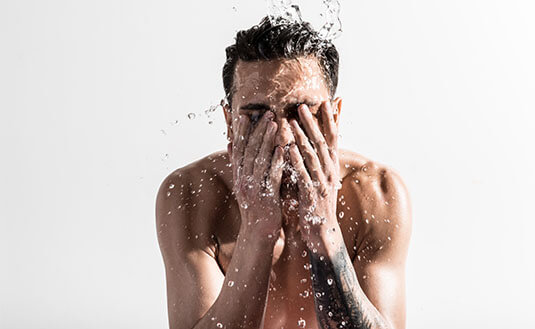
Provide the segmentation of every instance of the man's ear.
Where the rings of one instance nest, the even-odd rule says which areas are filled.
[[[227,126],[227,139],[231,144],[233,139],[232,122],[232,115],[231,106],[230,108],[229,104],[225,104],[222,106],[223,110],[225,119]]]
[[[339,123],[339,121],[342,105],[342,98],[338,97],[334,99],[332,104],[333,116],[335,122],[338,128]]]

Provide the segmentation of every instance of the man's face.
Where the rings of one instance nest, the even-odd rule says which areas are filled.
[[[253,123],[262,117],[265,111],[271,111],[276,115],[274,120],[278,125],[278,129],[275,144],[283,147],[295,142],[289,123],[290,118],[298,119],[297,108],[300,104],[306,103],[322,131],[320,106],[323,101],[330,101],[329,91],[317,60],[312,57],[306,58],[302,57],[297,59],[282,59],[266,61],[245,62],[240,60],[237,64],[234,79],[235,90],[232,100],[232,111],[225,114],[228,127],[230,141],[238,131],[239,114],[248,116]],[[335,121],[338,122],[339,100],[337,98],[333,107],[335,114]],[[285,158],[289,160],[289,155],[286,151]]]

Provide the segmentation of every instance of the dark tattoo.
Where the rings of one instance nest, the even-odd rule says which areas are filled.
[[[379,318],[377,310],[369,302],[360,288],[353,266],[344,245],[343,248],[339,248],[337,253],[330,259],[326,256],[321,256],[316,253],[310,252],[312,284],[313,292],[318,323],[321,329],[336,329],[340,328],[357,329],[361,329],[384,328],[385,326]]]

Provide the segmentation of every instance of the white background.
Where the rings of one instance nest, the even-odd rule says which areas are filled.
[[[223,97],[221,70],[225,57],[223,48],[232,43],[235,32],[257,23],[266,12],[264,0],[247,1],[0,1],[0,220],[0,328],[167,328],[164,270],[156,238],[154,204],[157,187],[169,172],[227,145],[222,113],[214,113],[211,126],[203,112]],[[342,1],[343,35],[336,41],[341,57],[339,95],[344,97],[340,144],[399,171],[410,190],[414,213],[414,226],[407,268],[408,328],[534,328],[535,256],[533,201],[535,182],[535,166],[533,121],[535,106],[535,4],[528,0],[474,0],[350,1]],[[319,0],[307,0],[315,9],[321,8]],[[190,111],[198,114],[195,120],[185,118]],[[303,6],[303,16],[314,11]]]

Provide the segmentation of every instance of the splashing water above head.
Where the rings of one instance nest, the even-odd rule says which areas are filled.
[[[295,23],[302,23],[302,19],[300,10],[299,5],[293,4],[293,0],[267,0],[268,6],[268,15],[270,20],[273,25],[288,23],[290,24]]]
[[[273,25],[282,24],[288,24],[303,23],[300,7],[294,3],[294,0],[267,0],[268,10],[268,17]],[[320,37],[330,42],[339,37],[342,31],[342,26],[340,18],[340,0],[322,0],[322,2],[325,7],[325,13],[319,14],[326,20],[318,31]]]
[[[326,16],[325,14],[326,22],[319,31],[320,36],[325,39],[331,41],[339,37],[342,31],[342,26],[340,18],[340,4],[339,0],[323,0],[323,3],[326,7]]]

